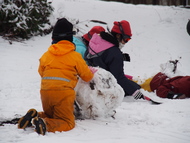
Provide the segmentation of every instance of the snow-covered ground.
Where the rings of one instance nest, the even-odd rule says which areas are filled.
[[[89,22],[91,20],[100,20],[108,23],[108,26],[111,28],[114,21],[127,20],[130,22],[133,35],[131,41],[124,46],[123,51],[129,53],[131,57],[131,62],[125,62],[125,73],[135,77],[139,77],[143,80],[152,75],[160,71],[160,64],[166,63],[169,60],[179,59],[180,63],[178,65],[179,74],[184,75],[190,75],[190,37],[186,31],[186,25],[190,16],[190,9],[185,9],[176,7],[135,5],[112,2],[107,2],[91,0],[54,0],[52,4],[55,10],[51,18],[52,23],[56,23],[56,18],[65,16],[72,22],[79,20],[80,24],[76,25],[80,30],[80,35],[86,33],[92,26],[101,24]],[[111,118],[100,118],[95,120],[89,119],[76,121],[76,126],[73,130],[66,132],[47,133],[45,136],[40,136],[33,131],[33,129],[21,130],[17,129],[17,126],[8,124],[4,126],[0,126],[0,143],[6,143],[10,142],[19,143],[32,143],[36,142],[45,143],[57,142],[78,143],[124,143],[128,142],[133,143],[190,143],[190,99],[178,100],[174,100],[164,99],[162,105],[152,105],[145,101],[134,101],[128,96],[116,110],[115,119]],[[42,110],[39,91],[40,87],[40,77],[37,71],[39,62],[38,60],[47,49],[51,42],[51,34],[43,37],[38,36],[23,42],[14,42],[11,44],[0,37],[0,120],[10,119],[20,115],[24,115],[27,110],[35,107],[38,111]],[[155,96],[154,93],[145,93],[151,96]]]

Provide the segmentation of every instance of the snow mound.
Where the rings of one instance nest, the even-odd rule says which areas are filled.
[[[120,85],[117,82],[114,76],[109,72],[101,68],[97,67],[94,68],[98,69],[93,78],[90,82],[84,82],[83,80],[79,79],[79,81],[75,89],[77,94],[76,99],[78,103],[81,107],[83,116],[85,118],[92,118],[94,119],[98,117],[102,117],[106,118],[111,116],[113,117],[116,112],[115,109],[120,105],[123,100],[124,96],[124,92]]]
[[[178,61],[179,60],[175,60],[173,61],[167,61],[166,63],[160,64],[161,71],[160,72],[164,73],[166,75],[170,78],[177,76],[183,76],[184,75],[180,70],[179,71],[177,67]]]

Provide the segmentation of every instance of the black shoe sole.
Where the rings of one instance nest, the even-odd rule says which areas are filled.
[[[18,124],[18,128],[20,129],[24,129],[28,126],[32,124],[31,123],[32,118],[37,117],[38,114],[36,110],[35,109],[31,109],[27,111],[29,112],[26,113],[26,115],[19,119]]]
[[[45,135],[46,131],[46,125],[43,120],[39,117],[35,117],[33,120],[33,124],[35,125],[35,129],[38,134]]]

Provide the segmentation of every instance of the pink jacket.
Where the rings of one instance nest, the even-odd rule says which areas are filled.
[[[89,47],[89,53],[92,55],[96,55],[94,54],[99,53],[106,50],[106,49],[110,49],[109,48],[114,46],[115,45],[103,39],[97,34],[96,33],[94,34],[93,35],[90,41],[89,45],[90,49]]]

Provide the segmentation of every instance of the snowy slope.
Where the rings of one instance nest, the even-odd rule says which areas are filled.
[[[181,75],[190,75],[190,37],[186,31],[186,25],[189,18],[190,20],[190,10],[175,7],[135,5],[112,2],[106,2],[91,0],[53,0],[52,5],[56,8],[51,18],[52,23],[56,23],[56,18],[65,16],[74,22],[78,19],[80,23],[75,27],[80,28],[80,34],[83,34],[96,24],[88,21],[93,19],[105,21],[111,29],[113,21],[127,19],[131,24],[133,36],[131,41],[124,46],[123,51],[129,53],[131,57],[131,62],[125,62],[125,73],[137,77],[139,76],[142,80],[160,71],[160,64],[164,63],[170,60],[180,59],[180,63],[178,69]],[[21,143],[31,143],[35,142],[46,143],[56,142],[79,143],[117,143],[115,142],[124,143],[128,142],[133,143],[167,143],[190,143],[190,99],[180,100],[172,100],[164,99],[164,104],[158,105],[152,105],[145,101],[135,101],[128,96],[116,110],[115,120],[112,118],[100,118],[95,120],[89,119],[76,121],[76,128],[70,131],[66,132],[47,133],[47,136],[40,136],[35,133],[32,128],[25,131],[17,129],[17,125],[10,125],[0,126],[0,143],[6,143],[10,142]],[[0,120],[9,119],[16,116],[23,115],[30,108],[35,108],[39,111],[42,110],[39,91],[40,87],[40,77],[37,71],[39,62],[38,60],[47,49],[51,42],[51,34],[44,37],[35,37],[27,41],[21,42],[15,42],[11,45],[0,37],[0,115]],[[155,96],[152,92],[150,96]]]

